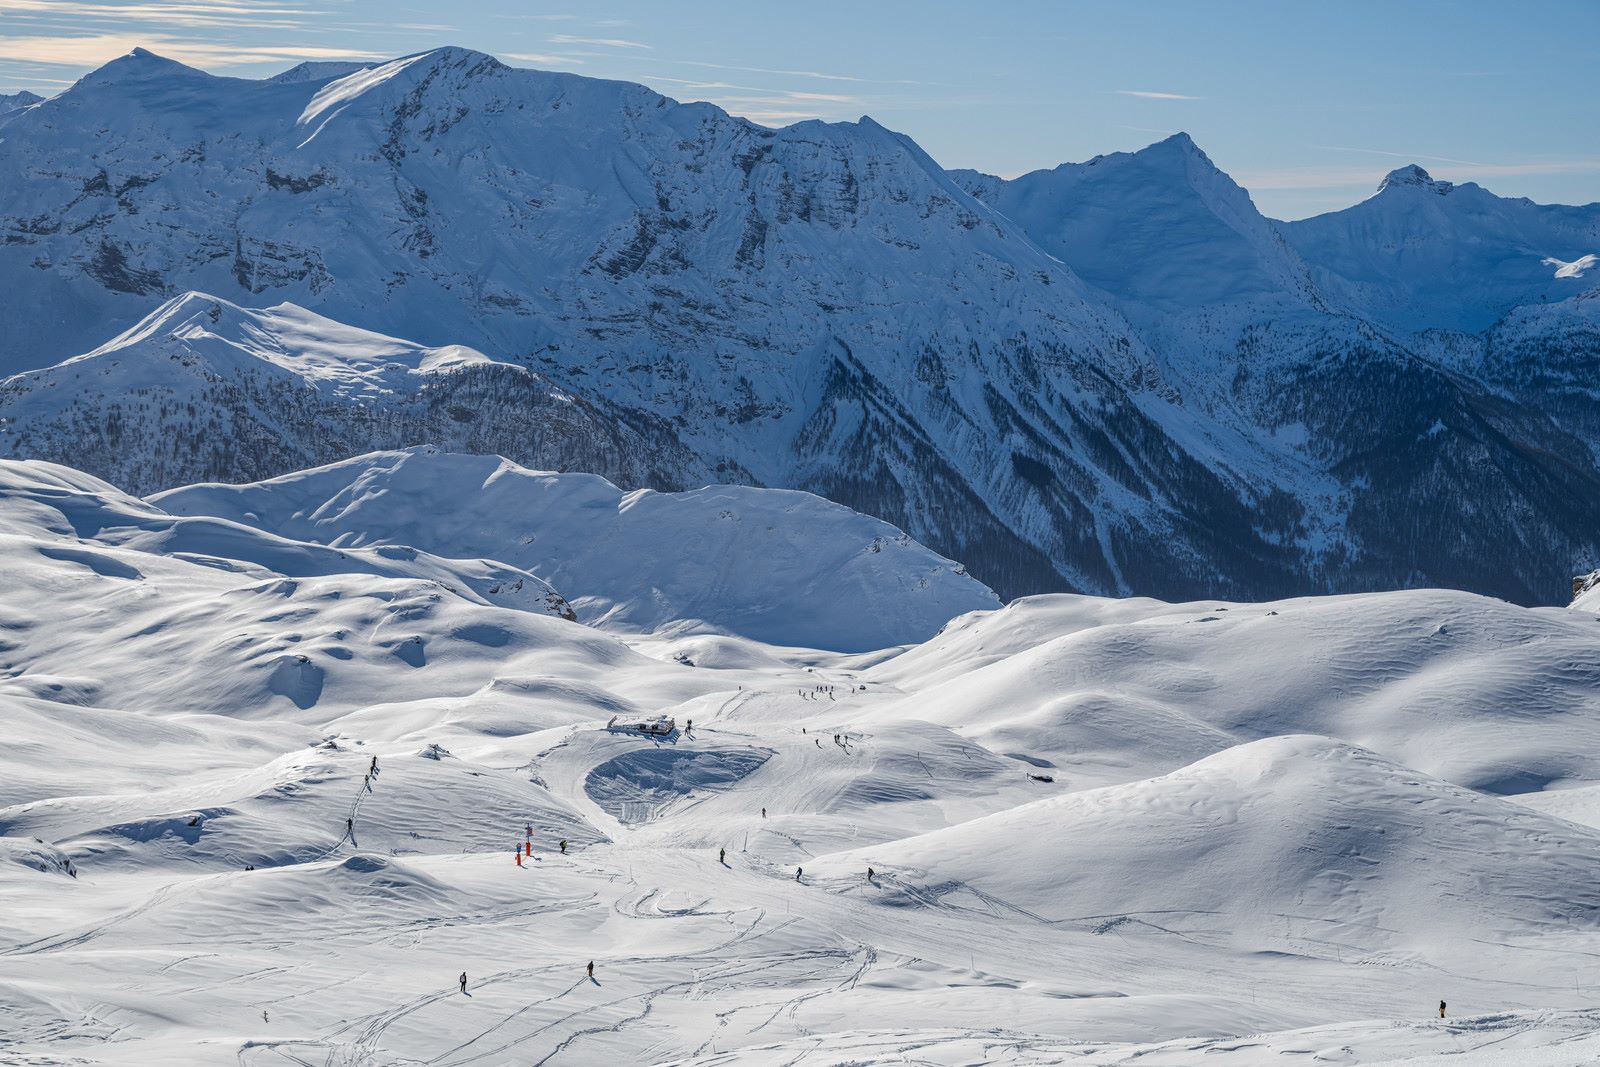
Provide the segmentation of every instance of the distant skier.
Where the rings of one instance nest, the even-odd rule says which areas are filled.
[[[376,775],[378,772],[378,757],[373,754],[371,761],[369,772],[370,775]]]
[[[725,860],[725,848],[719,848],[719,861],[722,865],[726,865]]]
[[[353,816],[347,818],[347,834],[353,835]]]
[[[686,732],[692,732],[693,726],[693,720],[689,718],[686,722]]]
[[[563,838],[559,843],[560,853],[565,856],[568,842]]]
[[[587,963],[587,975],[592,981],[594,972],[594,964],[592,960]]]
[[[269,1022],[269,1015],[267,1010],[263,1008],[262,1014],[263,1022],[265,1023]]]
[[[467,974],[464,970],[459,977],[460,990],[464,995],[466,992],[468,979]]]
[[[798,883],[802,880],[803,868],[797,867],[795,879]]]
[[[867,879],[869,883],[873,881],[875,877],[875,873],[874,869],[869,866],[867,870]]]
[[[1439,1006],[1439,1015],[1442,1020],[1446,1015],[1446,1002],[1441,999]]]
[[[764,806],[761,809],[761,816],[764,820],[767,816],[767,810]]]

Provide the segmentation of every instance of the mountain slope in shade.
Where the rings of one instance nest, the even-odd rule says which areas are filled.
[[[1175,312],[1266,297],[1290,296],[1299,301],[1319,300],[1307,266],[1285,242],[1275,225],[1257,212],[1247,193],[1216,167],[1187,134],[1179,133],[1137,152],[1118,153],[1003,180],[969,171],[952,172],[956,180],[980,199],[1023,227],[1038,245],[1113,298],[1130,316],[1143,317],[1146,312]]]
[[[36,94],[26,91],[21,91],[14,94],[0,94],[0,116],[17,109],[41,102],[44,98]]]
[[[891,526],[806,493],[722,485],[683,493],[623,492],[597,476],[534,472],[496,457],[450,455],[424,449],[370,455],[252,485],[196,485],[159,494],[152,501],[175,514],[216,516],[293,537],[343,547],[405,546],[501,559],[536,572],[570,597],[582,622],[625,631],[650,631],[669,624],[682,631],[698,625],[773,644],[858,652],[925,640],[957,614],[999,606],[992,591]]]

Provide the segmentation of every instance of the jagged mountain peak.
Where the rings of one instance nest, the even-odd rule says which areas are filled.
[[[1389,189],[1408,188],[1420,188],[1441,195],[1448,194],[1455,187],[1454,183],[1433,179],[1426,169],[1417,164],[1411,164],[1388,172],[1378,187],[1379,194]]]
[[[26,90],[21,90],[12,94],[0,94],[0,114],[41,102],[44,97]]]
[[[359,61],[307,61],[283,71],[266,80],[279,84],[295,84],[338,79],[371,67],[375,63]]]

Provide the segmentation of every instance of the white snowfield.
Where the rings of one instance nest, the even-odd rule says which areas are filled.
[[[327,466],[249,485],[199,485],[163,492],[152,500],[175,514],[219,516],[298,539],[343,547],[395,545],[509,561],[540,575],[571,600],[582,622],[637,633],[671,625],[681,631],[708,629],[772,643],[857,652],[925,640],[954,615],[1000,606],[994,592],[892,526],[809,493],[722,485],[682,493],[624,492],[599,476],[532,471],[498,457],[443,454],[427,447],[360,456]]]
[[[146,503],[63,466],[0,462],[0,1063],[17,1064],[1056,1064],[1254,1067],[1294,1064],[1574,1067],[1600,1059],[1600,802],[1600,620],[1588,609],[1527,609],[1464,593],[1421,591],[1245,604],[1039,597],[973,613],[988,598],[915,544],[872,545],[879,524],[797,493],[619,494],[600,480],[535,473],[501,461],[414,451],[376,455],[248,487],[199,486]],[[964,611],[922,642],[862,651],[857,638],[923,623]],[[562,618],[563,595],[603,629]],[[801,580],[800,558],[835,572]],[[845,652],[797,646],[802,632]],[[751,636],[782,624],[784,645]]]

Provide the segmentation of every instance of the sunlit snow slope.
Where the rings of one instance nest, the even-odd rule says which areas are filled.
[[[957,616],[922,644],[843,653],[762,643],[732,624],[762,625],[759,590],[793,595],[792,611],[843,630],[858,613],[901,627],[962,605],[973,584],[913,544],[872,545],[873,522],[793,493],[621,494],[602,483],[421,450],[381,454],[254,486],[199,486],[147,503],[58,465],[0,462],[0,1062],[149,1065],[734,1063],[821,1065],[906,1062],[1277,1067],[1287,1063],[1576,1067],[1600,1054],[1592,975],[1600,944],[1600,831],[1594,828],[1600,620],[1588,609],[1525,609],[1468,594],[1431,591],[1246,603],[1040,597]],[[544,566],[596,584],[569,594],[610,631],[565,619]],[[696,581],[723,624],[646,623],[692,601]],[[804,587],[786,537],[838,572]],[[636,604],[605,583],[604,559],[639,590]]]

